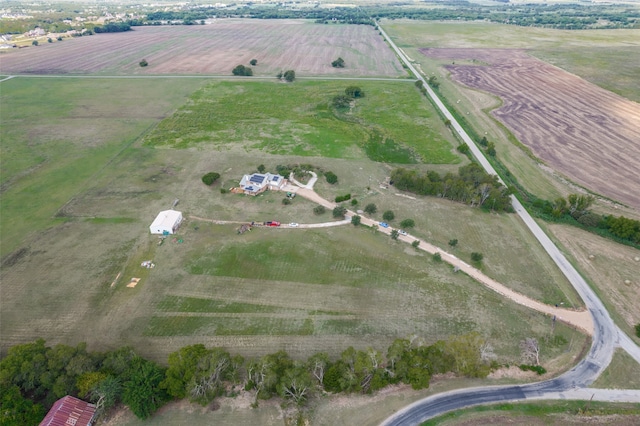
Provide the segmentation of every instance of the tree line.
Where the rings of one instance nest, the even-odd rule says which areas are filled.
[[[267,6],[252,5],[230,8],[217,8],[212,6],[192,5],[184,5],[183,10],[171,11],[147,9],[145,18],[125,21],[129,26],[148,25],[160,25],[164,23],[191,25],[197,23],[204,24],[205,19],[216,18],[293,19],[311,19],[318,23],[331,23],[375,25],[375,20],[383,18],[391,19],[438,20],[484,20],[521,26],[530,26],[565,29],[606,28],[635,28],[640,21],[640,14],[637,8],[600,4],[595,5],[559,4],[523,4],[516,7],[508,5],[482,6],[459,2],[439,2],[437,6],[432,8],[398,7],[394,5],[373,5],[354,8],[340,7],[330,9],[317,7],[297,9],[288,5]],[[72,29],[80,29],[67,24],[62,21],[73,18],[70,14],[48,12],[34,18],[19,20],[0,20],[0,33],[23,33],[38,26],[52,32],[60,32]],[[93,24],[85,24],[84,28],[93,29]]]
[[[571,194],[566,197],[559,197],[552,201],[535,198],[531,203],[531,205],[538,216],[554,221],[561,221],[568,222],[572,224],[578,224],[584,228],[599,233],[607,233],[616,238],[625,242],[629,242],[637,246],[640,242],[640,221],[621,216],[605,215],[593,213],[589,209],[595,199],[593,196],[584,194]]]
[[[249,5],[232,9],[222,9],[205,6],[190,7],[181,11],[154,11],[147,14],[147,23],[166,21],[181,21],[188,23],[209,18],[241,17],[259,19],[311,19],[318,23],[334,23],[375,25],[375,20],[384,18],[390,19],[439,20],[484,20],[521,26],[531,26],[562,29],[608,28],[632,28],[640,22],[640,13],[634,8],[624,8],[614,5],[534,4],[520,5],[516,8],[502,5],[490,6],[481,6],[458,2],[448,3],[444,2],[433,8],[419,8],[375,5],[352,8],[339,7],[335,8],[309,8],[297,9],[286,6],[266,7],[255,5]]]
[[[397,339],[389,347],[385,354],[373,348],[359,350],[349,347],[334,360],[325,352],[316,353],[305,360],[294,360],[283,350],[259,358],[246,360],[221,348],[207,348],[201,344],[186,346],[169,355],[166,367],[141,357],[130,346],[107,352],[89,352],[84,342],[74,347],[61,344],[49,347],[43,339],[12,347],[0,364],[0,423],[4,425],[37,425],[55,401],[68,394],[95,403],[99,416],[118,403],[123,403],[140,419],[148,418],[163,405],[171,400],[188,399],[192,402],[206,405],[220,395],[234,396],[242,389],[255,392],[254,404],[276,396],[292,406],[303,406],[311,397],[324,393],[370,393],[391,384],[406,383],[415,389],[428,388],[432,375],[451,372],[465,377],[485,377],[496,365],[490,347],[478,333],[474,332],[427,345],[417,340]]]
[[[497,176],[486,173],[478,163],[471,163],[459,168],[458,175],[450,172],[442,176],[434,171],[430,171],[425,174],[420,174],[416,171],[399,168],[392,171],[391,180],[396,188],[421,195],[436,196],[491,210],[513,212],[510,197],[510,191],[498,181]]]

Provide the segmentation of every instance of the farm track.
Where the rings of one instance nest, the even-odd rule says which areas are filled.
[[[563,70],[531,57],[521,50],[489,49],[430,49],[420,49],[426,56],[440,59],[469,60],[481,61],[490,65],[447,65],[453,80],[466,86],[488,92],[501,98],[504,105],[492,112],[494,116],[508,127],[522,143],[531,148],[534,154],[550,166],[576,183],[603,196],[619,201],[640,210],[640,143],[640,105],[599,87]]]
[[[579,328],[587,334],[593,335],[593,322],[590,314],[587,310],[579,311],[546,305],[514,291],[484,274],[479,270],[461,260],[455,256],[425,241],[416,238],[410,235],[401,236],[397,239],[409,244],[415,241],[419,241],[418,248],[431,254],[440,253],[442,260],[452,265],[493,291],[521,305],[553,317],[568,324]],[[282,189],[289,192],[295,192],[299,195],[328,208],[333,208],[336,204],[322,198],[310,188],[297,187],[292,185],[288,185]],[[363,216],[361,220],[362,225],[378,227],[378,222]],[[377,228],[380,232],[390,235],[393,228]],[[349,224],[351,220],[329,223],[337,225],[342,224]],[[214,223],[228,223],[225,221],[221,221],[202,219]],[[349,216],[357,214],[354,212],[348,212]],[[306,228],[302,223],[299,228]]]

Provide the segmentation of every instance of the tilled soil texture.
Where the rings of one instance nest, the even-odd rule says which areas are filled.
[[[451,59],[454,63],[447,66],[453,80],[467,86],[494,94],[502,99],[503,105],[491,113],[512,131],[520,142],[531,148],[534,154],[556,170],[575,182],[597,193],[640,210],[640,105],[590,83],[574,75],[532,57],[522,50],[496,49],[427,49],[420,49],[425,56],[441,59]],[[455,64],[454,60],[473,61],[482,65]]]
[[[278,72],[293,68],[298,76],[313,75],[397,77],[406,75],[400,63],[373,27],[361,25],[325,25],[295,20],[251,20],[229,19],[214,22],[210,25],[135,27],[130,32],[97,34],[21,49],[2,54],[0,62],[1,73],[44,74],[96,74],[135,75],[179,74],[194,75],[231,75],[234,67],[240,64],[247,66],[253,58],[258,61],[256,66],[251,66],[254,75],[275,77]],[[343,68],[333,68],[330,63],[341,56],[347,65]],[[145,58],[149,66],[142,67],[138,64]]]

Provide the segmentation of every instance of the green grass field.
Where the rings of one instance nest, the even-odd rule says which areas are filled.
[[[592,388],[609,389],[640,389],[640,366],[629,354],[622,350],[618,349],[614,354],[612,361],[605,371],[602,374],[591,386]]]
[[[2,348],[42,336],[52,344],[85,341],[98,350],[130,344],[148,356],[163,362],[167,354],[185,345],[205,341],[251,357],[283,348],[298,358],[323,349],[335,355],[350,345],[363,348],[373,344],[382,351],[393,339],[415,334],[429,341],[479,329],[491,341],[504,361],[518,358],[517,341],[531,335],[544,339],[551,330],[545,317],[508,302],[463,275],[453,274],[451,268],[383,235],[350,226],[315,230],[256,229],[239,237],[233,225],[216,225],[190,218],[254,221],[276,220],[302,223],[331,221],[331,214],[313,215],[314,204],[297,196],[291,206],[282,206],[282,194],[268,193],[257,198],[220,193],[219,188],[235,186],[242,175],[263,164],[272,171],[277,164],[310,163],[340,176],[335,187],[320,179],[316,190],[327,199],[349,192],[363,204],[374,201],[381,211],[392,209],[398,218],[415,218],[415,234],[444,247],[450,238],[459,238],[456,254],[465,260],[471,251],[485,252],[484,271],[510,286],[551,303],[562,300],[575,305],[577,300],[516,220],[509,215],[494,215],[436,198],[407,199],[377,185],[389,175],[390,165],[369,160],[355,138],[350,140],[352,155],[334,159],[344,143],[314,142],[315,156],[279,154],[254,143],[242,145],[243,137],[224,147],[218,140],[183,149],[143,144],[141,139],[157,123],[173,123],[209,91],[213,100],[224,91],[245,90],[257,96],[260,86],[290,91],[300,98],[308,86],[315,107],[328,90],[343,90],[338,82],[289,84],[215,82],[199,91],[201,81],[167,82],[167,95],[151,94],[151,87],[125,80],[87,80],[13,79],[19,84],[3,86],[4,106],[13,114],[4,129],[3,150],[28,146],[29,137],[42,123],[18,118],[36,115],[66,125],[68,135],[94,135],[65,139],[64,127],[57,127],[58,136],[46,144],[53,154],[43,167],[33,169],[26,163],[7,176],[3,202],[3,257],[1,317]],[[420,128],[411,124],[410,106],[421,100],[410,83],[363,83],[367,95],[348,122],[329,117],[325,122],[329,134],[344,124],[360,129],[370,126],[413,149],[428,150],[409,135]],[[159,210],[167,209],[177,197],[186,219],[180,231],[181,244],[170,239],[159,247],[147,228]],[[573,331],[558,326],[564,344],[551,343],[546,354],[550,363],[581,338]],[[18,111],[22,94],[42,92],[41,103]],[[416,122],[426,124],[437,121],[427,103],[418,109]],[[221,180],[210,189],[200,182],[201,175],[209,171],[221,172]],[[419,169],[453,170],[458,164],[414,164]],[[399,105],[404,95],[410,99],[407,109],[388,109],[375,106],[383,98],[386,105]],[[135,97],[146,94],[153,105],[136,112]],[[91,112],[106,121],[98,133]],[[139,267],[142,261],[152,259],[157,266],[151,270]],[[72,107],[52,110],[63,97]],[[135,288],[125,287],[133,277],[141,279]],[[162,118],[178,107],[177,114],[163,122]],[[87,99],[84,93],[90,91],[102,97]],[[237,128],[248,134],[254,129],[242,125]],[[69,167],[66,159],[73,158],[78,168]],[[305,117],[305,106],[293,118]],[[42,205],[41,210],[28,211],[31,205]],[[100,102],[114,99],[110,108]],[[21,191],[31,185],[40,191]],[[437,145],[448,146],[445,137]]]
[[[1,129],[0,181],[2,193],[0,234],[2,235],[0,256],[4,257],[16,249],[28,235],[36,233],[61,222],[58,212],[66,203],[92,186],[93,179],[115,158],[161,117],[171,114],[176,107],[184,102],[185,96],[202,84],[196,79],[156,81],[92,79],[49,79],[15,78],[2,83],[2,99],[0,103]],[[157,90],[158,84],[162,84],[163,91]]]
[[[426,104],[413,84],[405,82],[357,82],[366,94],[365,98],[357,100],[352,111],[338,114],[330,105],[333,97],[343,92],[353,82],[320,82],[300,81],[292,85],[275,82],[214,82],[194,93],[189,102],[174,115],[162,121],[145,139],[145,146],[170,146],[175,148],[226,149],[239,145],[246,149],[257,149],[269,154],[357,159],[366,156],[376,161],[396,163],[410,163],[421,162],[435,164],[459,163],[460,159],[452,150],[453,140],[432,108]]]

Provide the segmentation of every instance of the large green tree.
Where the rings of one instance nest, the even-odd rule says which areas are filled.
[[[7,426],[15,426],[36,425],[41,422],[45,415],[45,409],[39,404],[35,404],[30,400],[24,397],[21,392],[19,387],[15,385],[0,385],[0,425]]]
[[[165,377],[163,369],[154,363],[142,358],[136,358],[132,363],[129,370],[127,380],[124,384],[124,388],[122,400],[138,418],[145,419],[149,417],[169,399],[169,395],[159,386]]]

